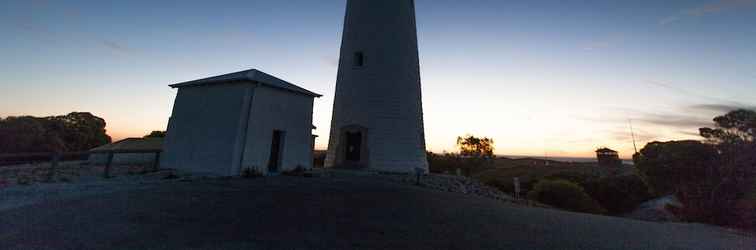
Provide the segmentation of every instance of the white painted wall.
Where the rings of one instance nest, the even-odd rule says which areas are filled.
[[[240,125],[240,120],[245,109],[244,105],[245,96],[253,92],[254,84],[215,84],[202,86],[179,88],[164,145],[164,153],[161,160],[161,166],[165,168],[174,168],[192,172],[225,175],[236,175],[231,168]]]
[[[369,168],[383,171],[398,172],[413,172],[416,167],[428,169],[426,157],[418,49],[414,4],[414,0],[349,0],[344,28],[328,152],[325,163],[328,168],[338,164],[337,158],[342,127],[353,125],[357,125],[367,128],[367,135]],[[354,67],[354,52],[364,52],[365,64],[361,67]]]
[[[270,155],[272,139],[274,130],[280,130],[285,132],[283,147],[281,170],[285,171],[295,169],[298,165],[311,170],[313,161],[312,134],[313,97],[263,86],[255,89],[247,132],[247,141],[242,162],[242,168],[255,168],[266,174]]]
[[[280,171],[290,170],[300,166],[312,169],[312,118],[314,97],[257,84],[236,82],[231,84],[215,84],[196,87],[184,87],[179,89],[164,145],[164,153],[161,160],[161,166],[192,172],[231,176],[239,175],[243,168],[253,167],[266,174],[274,129],[286,132]]]

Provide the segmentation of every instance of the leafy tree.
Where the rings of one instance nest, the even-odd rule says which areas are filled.
[[[164,138],[166,135],[166,131],[153,131],[149,134],[144,136],[144,138]]]
[[[470,176],[474,172],[479,170],[490,163],[495,158],[494,153],[494,140],[486,137],[479,138],[472,135],[465,135],[467,136],[457,138],[457,146],[460,152],[459,155],[462,161],[460,168],[464,170],[466,175]]]
[[[111,142],[111,138],[106,134],[105,127],[106,125],[104,120],[89,113],[83,113],[76,112],[63,116],[59,116],[39,118],[30,116],[12,117],[8,117],[0,120],[0,153],[19,153],[52,152],[82,151],[106,144]]]
[[[756,136],[756,111],[740,109],[731,112],[723,116],[716,117],[714,120],[717,128],[701,128],[700,131],[701,135],[712,143],[717,144],[744,144],[753,143]]]
[[[720,224],[731,223],[739,211],[735,208],[738,200],[744,197],[752,189],[756,167],[756,144],[753,139],[756,128],[756,112],[747,110],[737,110],[713,119],[717,127],[700,129],[701,136],[706,138],[706,142],[692,141],[655,142],[649,144],[635,157],[636,165],[652,187],[661,194],[676,194],[686,206],[681,212],[683,217],[692,221]]]
[[[481,158],[488,158],[490,159],[494,157],[494,140],[486,137],[480,138],[470,135],[465,136],[457,138],[457,146],[460,150],[460,154],[464,157]]]
[[[640,152],[640,156],[636,158],[636,166],[645,177],[647,181],[659,195],[676,194],[682,192],[692,184],[697,184],[700,178],[705,178],[707,169],[716,165],[716,150],[713,146],[697,141],[687,141],[653,142],[646,145]]]
[[[540,202],[552,206],[570,211],[587,213],[600,214],[606,213],[606,210],[604,209],[584,191],[582,187],[572,182],[565,180],[549,180],[545,179],[538,182],[528,194],[528,199]]]
[[[106,133],[106,124],[105,120],[90,113],[86,112],[74,112],[67,115],[51,117],[45,118],[51,121],[58,127],[50,129],[61,134],[68,151],[82,151],[91,149],[112,142],[112,140]]]

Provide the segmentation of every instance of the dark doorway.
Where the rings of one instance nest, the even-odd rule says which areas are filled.
[[[275,130],[273,133],[269,162],[268,167],[269,172],[274,173],[278,172],[280,168],[282,155],[283,141],[285,133],[283,131]]]
[[[362,137],[362,133],[358,132],[346,132],[346,160],[348,161],[357,162],[361,161],[361,155]]]

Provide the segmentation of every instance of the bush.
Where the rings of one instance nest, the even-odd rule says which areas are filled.
[[[263,175],[258,169],[254,167],[249,167],[251,168],[245,168],[242,170],[241,177],[244,178],[253,178],[262,177]]]
[[[540,180],[528,194],[529,199],[543,203],[552,206],[570,211],[597,214],[603,214],[607,212],[584,191],[582,187],[572,182],[565,180]]]
[[[644,202],[654,198],[652,192],[643,179],[636,175],[628,175],[626,176],[618,176],[592,180],[581,184],[587,193],[612,215],[618,215],[631,212]]]
[[[301,166],[297,166],[295,169],[287,171],[282,172],[282,175],[289,176],[304,176],[306,169],[305,168]]]

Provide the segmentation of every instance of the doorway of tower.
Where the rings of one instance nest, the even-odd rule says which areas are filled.
[[[361,159],[361,153],[362,137],[362,133],[358,132],[346,132],[346,160],[350,162],[359,162]]]
[[[341,136],[338,151],[337,162],[337,166],[346,168],[357,169],[368,167],[368,156],[369,158],[368,149],[368,132],[366,128],[358,125],[349,125],[351,126],[346,126],[341,129]]]
[[[279,172],[281,166],[283,149],[284,140],[285,136],[285,131],[275,130],[274,129],[273,133],[269,159],[268,164],[268,173],[275,173]]]

